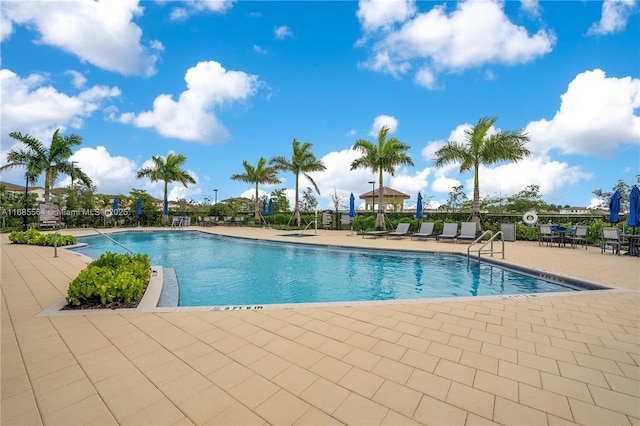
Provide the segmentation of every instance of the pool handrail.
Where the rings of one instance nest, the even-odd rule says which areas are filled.
[[[80,229],[87,230],[92,230],[103,236],[126,250],[133,255],[133,251],[128,248],[122,244],[118,242],[109,236],[103,233],[97,229],[95,228],[82,228]],[[54,234],[54,238],[53,242],[54,248],[54,258],[57,258],[57,235],[59,234],[60,230],[56,230]]]
[[[479,262],[484,248],[490,243],[490,250],[486,251],[493,257],[494,253],[502,253],[502,259],[504,259],[504,242],[503,231],[498,231],[494,234],[492,230],[488,230],[483,233],[471,243],[467,249],[467,257],[470,258],[471,256],[471,247],[475,244],[481,242],[487,234],[490,238],[482,246],[477,249],[477,257]],[[502,247],[501,251],[494,251],[493,246],[493,241],[499,236],[501,237],[500,242],[501,240]]]

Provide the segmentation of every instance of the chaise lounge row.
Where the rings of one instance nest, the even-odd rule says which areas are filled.
[[[363,238],[369,237],[376,238],[384,236],[388,238],[401,239],[406,236],[410,236],[411,240],[416,240],[421,239],[426,241],[428,238],[433,237],[438,241],[442,240],[461,241],[459,240],[472,241],[476,240],[476,224],[473,222],[463,222],[461,228],[461,232],[458,233],[458,223],[444,223],[443,232],[439,234],[435,233],[434,228],[434,222],[422,222],[421,226],[418,232],[413,234],[409,232],[410,223],[399,223],[395,231],[371,231],[363,232]]]

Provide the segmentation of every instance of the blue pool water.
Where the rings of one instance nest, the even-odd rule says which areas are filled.
[[[468,296],[509,295],[577,290],[530,275],[503,268],[484,262],[470,262],[464,256],[329,247],[304,244],[271,242],[225,237],[192,231],[148,232],[133,231],[112,234],[113,238],[135,252],[149,254],[152,264],[175,269],[179,284],[179,306],[214,306],[280,304],[315,302],[373,301]],[[78,238],[89,246],[76,250],[94,259],[107,251],[122,253],[126,251],[101,235]]]

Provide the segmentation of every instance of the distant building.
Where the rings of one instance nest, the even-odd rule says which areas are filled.
[[[566,207],[560,209],[559,214],[572,215],[588,214],[593,213],[588,208],[580,207]]]

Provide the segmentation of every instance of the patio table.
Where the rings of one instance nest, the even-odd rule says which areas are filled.
[[[640,256],[640,234],[620,234],[620,237],[628,242],[629,248],[627,254],[633,256]]]
[[[566,245],[565,236],[568,234],[572,234],[575,232],[575,228],[571,228],[558,225],[552,225],[551,230],[559,236],[559,246],[565,247]]]

